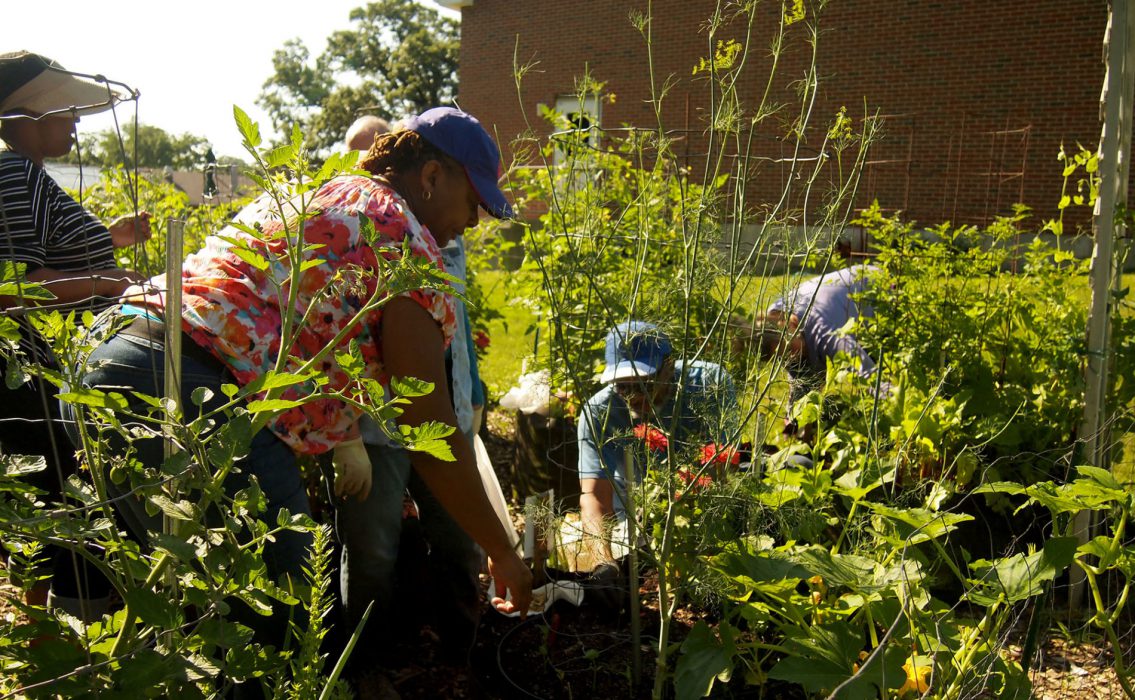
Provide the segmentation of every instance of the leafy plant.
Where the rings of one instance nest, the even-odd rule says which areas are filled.
[[[313,171],[297,128],[286,146],[262,151],[258,127],[238,108],[235,119],[259,171],[251,176],[265,192],[263,202],[286,223],[279,237],[234,222],[247,237],[233,242],[249,264],[289,270],[278,291],[285,300],[281,350],[274,369],[246,386],[224,385],[221,397],[197,390],[190,399],[195,411],[168,398],[84,387],[78,374],[90,352],[116,328],[87,313],[80,318],[32,311],[30,320],[50,344],[63,370],[21,365],[63,389],[59,398],[74,407],[85,474],[69,480],[62,502],[44,504],[21,478],[23,462],[4,455],[0,486],[3,539],[21,575],[8,579],[25,587],[34,583],[34,561],[46,543],[83,557],[109,581],[125,606],[95,621],[77,621],[58,610],[26,605],[12,599],[26,617],[8,621],[0,658],[8,690],[30,697],[68,695],[203,697],[230,692],[233,683],[254,683],[276,696],[309,697],[319,688],[325,698],[339,692],[327,677],[322,649],[330,579],[327,534],[306,517],[282,510],[266,521],[266,500],[254,478],[241,490],[224,489],[237,461],[249,452],[253,436],[281,411],[322,396],[315,391],[324,381],[311,369],[331,352],[360,388],[331,395],[373,414],[381,425],[399,414],[407,400],[431,391],[432,386],[409,377],[393,380],[398,397],[387,401],[376,381],[365,377],[357,349],[338,349],[346,331],[305,361],[294,360],[290,350],[305,319],[294,302],[299,275],[313,263],[319,250],[300,236],[312,194],[329,179],[354,166],[352,155],[333,156]],[[447,284],[445,273],[405,252],[397,261],[379,257],[381,282],[352,324],[400,291]],[[317,533],[306,581],[270,578],[264,562],[264,544],[290,530]],[[141,541],[130,538],[118,525],[114,505],[122,498],[139,499],[164,525]],[[391,432],[390,438],[407,447],[452,460],[443,438],[453,428],[430,423]],[[143,462],[139,447],[157,437],[172,447],[160,465]],[[292,624],[279,649],[267,644],[256,630],[292,618]],[[174,208],[181,202],[162,187],[143,184],[142,191],[160,206]],[[203,234],[217,213],[209,209],[199,222]],[[374,243],[374,228],[363,218],[361,233]],[[14,329],[6,318],[0,330],[9,339]],[[7,265],[5,275],[20,274]],[[107,207],[116,200],[108,190]]]
[[[183,252],[191,252],[200,249],[205,237],[221,229],[252,197],[243,197],[219,203],[193,206],[189,204],[188,196],[172,184],[153,180],[123,167],[103,170],[99,181],[84,191],[72,193],[88,211],[105,222],[141,211],[150,212],[154,235],[146,243],[117,250],[118,263],[125,268],[135,270],[147,276],[153,276],[165,272],[167,238],[164,227],[172,219],[183,223]]]

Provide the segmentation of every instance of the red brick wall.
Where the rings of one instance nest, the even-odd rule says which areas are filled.
[[[1040,0],[1030,3],[993,3],[974,0],[835,0],[824,10],[817,62],[822,83],[814,111],[818,136],[841,105],[858,118],[865,110],[889,115],[886,138],[872,151],[871,159],[891,162],[869,166],[862,180],[859,203],[877,197],[885,208],[905,210],[907,217],[928,225],[940,220],[979,224],[1021,200],[1035,209],[1037,219],[1054,217],[1061,190],[1061,164],[1055,159],[1061,143],[1094,147],[1099,137],[1099,95],[1104,72],[1101,45],[1108,7],[1099,0]],[[565,3],[542,0],[477,0],[462,11],[460,104],[498,133],[504,146],[526,128],[520,104],[535,127],[542,128],[535,107],[573,90],[574,79],[588,67],[617,99],[603,107],[602,125],[652,126],[647,46],[628,18],[630,10],[645,11],[646,1]],[[672,75],[675,82],[663,105],[664,127],[694,131],[676,150],[695,155],[706,150],[702,132],[708,100],[706,82],[690,75],[694,65],[711,50],[704,23],[716,3],[705,0],[656,0],[652,5],[655,84]],[[751,108],[770,70],[767,48],[780,3],[763,3],[753,33],[752,50],[741,88]],[[809,60],[802,22],[790,27],[790,49],[782,56],[773,92],[775,100],[798,105],[789,83],[803,77]],[[771,197],[782,186],[775,168],[764,168],[750,191],[757,199]],[[521,63],[535,61],[518,98],[513,73],[514,54]],[[779,149],[771,139],[763,139],[758,150],[771,155]],[[740,36],[736,22],[723,29],[718,38]]]

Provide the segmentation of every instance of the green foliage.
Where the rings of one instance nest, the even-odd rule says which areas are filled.
[[[313,368],[340,344],[350,327],[305,363],[289,361],[289,350],[305,320],[294,304],[285,304],[281,349],[276,368],[244,388],[225,384],[219,397],[199,389],[188,400],[209,408],[196,417],[167,398],[84,387],[80,376],[89,354],[117,328],[89,314],[63,316],[57,311],[32,311],[27,317],[49,344],[62,370],[25,364],[9,340],[0,348],[12,369],[38,375],[63,390],[58,397],[75,411],[81,458],[87,469],[69,481],[60,502],[43,503],[24,479],[44,462],[6,455],[0,458],[0,534],[11,556],[5,579],[20,589],[10,601],[23,615],[3,621],[0,648],[0,690],[27,697],[216,697],[231,693],[233,683],[252,683],[275,697],[346,697],[338,680],[342,658],[328,678],[321,646],[331,602],[330,536],[305,515],[279,511],[275,518],[265,520],[266,499],[255,479],[238,491],[224,489],[237,461],[249,452],[253,436],[285,409],[330,395],[372,412],[381,424],[400,413],[405,396],[420,396],[434,387],[407,377],[396,384],[403,395],[387,402],[375,381],[361,376],[362,362],[352,362],[357,352],[340,352],[343,368],[361,384],[360,392],[318,393],[325,381]],[[318,256],[318,248],[295,235],[307,216],[311,192],[355,163],[335,156],[313,171],[298,130],[281,148],[263,151],[257,125],[238,109],[235,116],[257,170],[252,177],[265,189],[264,201],[287,225],[277,241],[249,227],[246,251],[291,272],[276,291],[285,299],[299,285],[295,278]],[[24,592],[42,580],[41,557],[47,543],[83,556],[107,578],[126,606],[98,619],[83,621],[20,600]],[[122,189],[127,189],[159,216],[186,215],[184,198],[165,185],[134,181],[116,170],[85,200],[103,216],[134,210]],[[380,259],[382,282],[352,324],[391,296],[424,286],[440,287],[447,276],[406,254],[399,261]],[[315,543],[304,581],[269,577],[264,561],[264,545],[287,531],[314,532]],[[453,428],[426,423],[390,437],[410,449],[426,449],[442,460],[448,448],[439,440]],[[124,498],[138,499],[155,521],[141,542],[119,528],[114,504]],[[253,633],[256,618],[272,614],[292,619],[291,633],[277,649]],[[189,235],[195,239],[217,230],[227,210],[201,208]],[[142,461],[139,440],[163,438],[170,450],[160,465]],[[159,270],[163,257],[148,247],[134,251],[134,262]],[[15,266],[4,266],[2,285],[21,274]]]
[[[340,147],[349,124],[360,114],[371,113],[391,120],[451,102],[455,96],[459,37],[458,24],[427,5],[409,0],[379,0],[350,11],[351,28],[334,32],[328,39],[327,49],[312,62],[309,52],[299,40],[289,40],[273,57],[274,74],[265,84],[258,102],[269,114],[274,127],[286,134],[293,124],[299,124],[309,140],[306,145],[321,152]]]
[[[112,129],[81,137],[80,145],[61,160],[65,162],[111,168],[122,166],[131,170],[135,168],[171,168],[177,170],[201,170],[206,164],[206,155],[209,150],[208,139],[188,133],[173,135],[158,127],[137,123],[132,119],[119,131]]]
[[[123,268],[135,270],[149,277],[165,272],[167,238],[163,227],[173,219],[183,222],[183,253],[187,254],[201,249],[206,237],[220,230],[237,211],[250,201],[248,197],[212,204],[193,206],[189,204],[187,195],[172,184],[132,173],[126,169],[120,167],[103,170],[99,181],[82,192],[72,193],[87,210],[103,221],[108,222],[120,216],[132,215],[137,211],[149,211],[154,235],[147,243],[117,250],[118,262]]]
[[[861,323],[856,335],[892,368],[901,390],[881,407],[879,431],[899,444],[925,447],[912,458],[940,474],[964,451],[986,464],[994,463],[992,478],[1014,478],[1028,482],[1057,476],[1072,447],[1082,414],[1084,337],[1087,309],[1078,296],[1087,264],[1063,249],[1059,237],[1052,245],[1022,229],[1024,210],[981,231],[970,227],[938,226],[925,237],[917,234],[912,224],[884,217],[874,205],[857,220],[879,245],[878,268],[866,300],[875,308],[876,318]]]
[[[645,479],[627,495],[644,541],[635,554],[656,570],[661,614],[654,697],[674,689],[680,699],[710,695],[718,684],[763,686],[775,678],[815,697],[1029,697],[1028,662],[1011,660],[1004,647],[1023,606],[1038,605],[1074,566],[1115,578],[1132,567],[1125,531],[1130,487],[1117,482],[1078,487],[1099,497],[1066,500],[1058,483],[1074,460],[1084,393],[1085,262],[1075,259],[1059,234],[1050,241],[1030,231],[1025,208],[982,229],[941,225],[925,233],[874,205],[856,219],[876,248],[878,273],[863,299],[876,313],[849,328],[880,362],[880,372],[865,378],[844,357],[830,364],[825,386],[794,405],[793,416],[816,436],[806,443],[782,439],[776,455],[756,455],[747,473],[713,467],[673,446],[644,454]],[[669,330],[681,357],[720,361],[739,380],[742,418],[763,443],[784,357],[757,368],[746,353],[730,354],[729,317],[801,281],[803,272],[772,273],[755,265],[775,249],[827,271],[831,265],[824,242],[841,236],[863,156],[877,125],[870,117],[857,122],[841,107],[819,137],[824,158],[795,170],[778,202],[747,203],[746,184],[760,169],[743,165],[695,174],[677,164],[664,128],[582,132],[562,115],[546,109],[537,130],[553,132],[546,142],[530,134],[512,149],[533,166],[512,173],[518,207],[540,213],[538,224],[524,227],[521,273],[503,276],[514,298],[535,307],[540,348],[535,361],[581,398],[591,395],[603,334],[629,316],[657,322]],[[705,124],[710,140],[741,160],[757,123],[779,112],[780,137],[799,146],[811,135],[805,108],[796,117],[771,102],[747,109],[736,86],[753,54],[746,44],[716,35],[713,30],[747,18],[745,7],[729,5],[708,22],[711,52],[692,70],[718,97]],[[1110,523],[1109,535],[1078,549],[1066,513],[1055,513],[1034,546],[1015,542],[988,552],[969,537],[977,513],[1056,503],[1093,512]],[[680,645],[667,645],[670,617],[681,599],[691,601],[714,621],[697,623]],[[1084,176],[1069,204],[1091,204],[1095,160],[1083,154],[1071,158],[1066,177]],[[818,40],[811,6],[784,2],[782,21]],[[580,105],[608,100],[603,83],[586,74],[577,85]],[[1099,595],[1097,627],[1114,636],[1116,603]],[[1117,334],[1116,367],[1131,365],[1124,333]],[[820,225],[791,239],[805,213]],[[816,87],[811,76],[798,85],[805,105]],[[512,252],[503,238],[491,254],[503,261]],[[1119,651],[1116,668],[1127,684],[1131,674]],[[745,228],[757,230],[752,248],[743,245]],[[1125,406],[1126,382],[1120,378],[1116,395]],[[649,40],[649,16],[635,22]]]
[[[559,166],[516,171],[512,184],[519,208],[547,205],[548,210],[534,225],[525,224],[524,244],[526,252],[519,274],[508,277],[515,296],[531,299],[539,305],[538,333],[549,348],[554,382],[584,396],[594,388],[591,376],[596,367],[580,360],[601,357],[603,339],[611,327],[629,317],[649,318],[665,326],[679,327],[688,316],[688,338],[705,334],[717,314],[712,295],[718,270],[699,231],[715,229],[712,211],[725,178],[716,179],[708,187],[695,184],[670,154],[656,153],[657,141],[651,132],[606,137],[603,150],[582,145],[580,133],[567,131],[542,146],[539,157],[551,164],[558,149],[568,152],[567,160]],[[567,128],[566,117],[548,109],[542,115],[553,128]],[[601,85],[584,82],[591,94],[600,96]],[[540,280],[541,290],[523,286],[525,280]],[[660,278],[669,281],[664,286],[650,283]]]

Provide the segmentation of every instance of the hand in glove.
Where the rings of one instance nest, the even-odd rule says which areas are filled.
[[[597,565],[583,584],[585,592],[585,600],[590,600],[600,607],[616,612],[622,609],[627,599],[627,580],[623,575],[620,567],[616,561],[606,561]]]
[[[356,495],[359,501],[365,501],[371,489],[373,476],[371,462],[361,438],[355,438],[341,443],[334,448],[332,460],[335,475],[334,494],[338,499]]]

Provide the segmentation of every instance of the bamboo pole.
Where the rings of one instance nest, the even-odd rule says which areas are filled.
[[[169,405],[174,406],[173,412],[179,416],[182,412],[180,387],[181,371],[181,344],[182,259],[184,232],[184,221],[172,218],[167,221],[165,274],[166,284],[164,307],[164,397]],[[169,459],[177,450],[173,438],[168,438],[164,445],[165,458]],[[167,516],[163,518],[163,531],[171,535],[176,528],[176,523]]]

